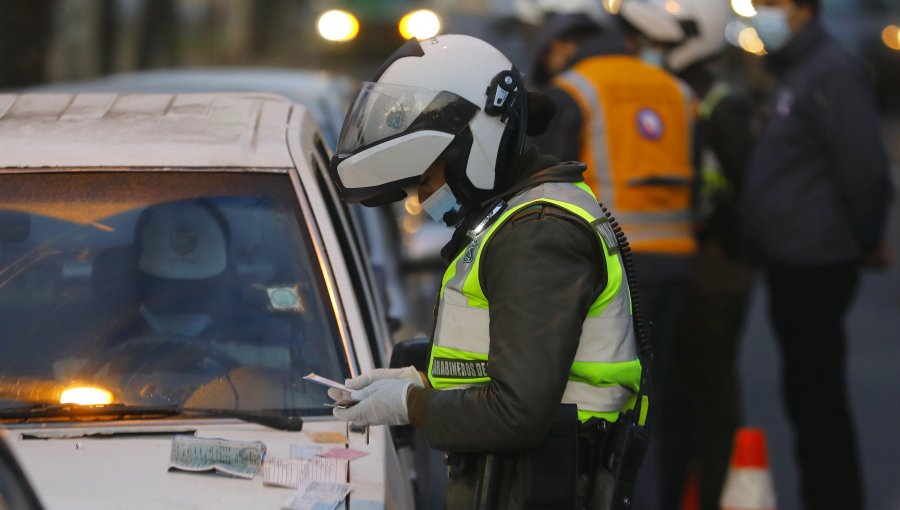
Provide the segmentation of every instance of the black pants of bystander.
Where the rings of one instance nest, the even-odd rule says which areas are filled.
[[[855,436],[846,391],[844,321],[858,283],[859,267],[849,263],[821,266],[771,264],[766,267],[770,299],[770,311],[782,354],[784,405],[794,429],[796,455],[801,472],[802,493],[807,510],[847,510],[864,508]]]

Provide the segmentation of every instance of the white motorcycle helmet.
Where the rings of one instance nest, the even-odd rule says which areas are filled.
[[[384,63],[372,82],[363,83],[344,121],[336,152],[330,164],[331,175],[345,201],[376,205],[405,198],[404,189],[414,185],[429,166],[440,156],[447,163],[446,180],[456,198],[464,208],[478,204],[505,188],[504,170],[514,168],[522,152],[527,111],[527,100],[520,73],[502,53],[484,41],[464,35],[440,35],[422,42],[411,38]]]
[[[673,22],[679,25],[684,35],[681,41],[673,40],[674,45],[667,53],[666,63],[668,68],[674,72],[679,72],[694,64],[716,56],[726,48],[725,30],[727,25],[733,18],[731,9],[727,0],[631,0],[623,4],[621,13],[632,25],[646,27],[651,33],[670,34],[673,29]],[[667,22],[661,19],[662,14],[671,20]]]
[[[692,65],[714,57],[722,53],[727,47],[725,35],[726,27],[734,18],[731,9],[727,0],[676,0],[680,8],[674,15],[684,26],[688,27],[688,36],[684,42],[671,50],[668,55],[668,67],[677,73]],[[695,24],[692,30],[691,23]]]
[[[619,14],[625,22],[651,41],[671,45],[679,43],[685,39],[686,35],[680,22],[667,10],[662,2],[658,0],[627,0],[622,2]]]

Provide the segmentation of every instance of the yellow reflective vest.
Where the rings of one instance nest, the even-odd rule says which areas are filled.
[[[631,56],[593,56],[581,61],[554,79],[554,85],[569,94],[579,106],[583,119],[581,159],[587,164],[586,181],[605,205],[614,210],[635,251],[686,254],[696,252],[691,209],[693,177],[691,150],[693,124],[697,105],[687,85],[660,69]]]
[[[615,237],[595,196],[584,182],[574,183],[545,183],[515,196],[493,224],[474,235],[470,244],[452,261],[443,278],[428,371],[429,380],[435,389],[448,390],[489,383],[487,371],[490,341],[489,326],[489,304],[479,280],[479,265],[483,251],[494,233],[519,211],[536,204],[552,204],[582,219],[594,229],[604,250],[604,263],[608,275],[606,287],[592,305],[584,321],[581,338],[561,402],[577,404],[579,419],[585,421],[594,415],[614,422],[620,411],[633,407],[640,386],[641,364],[637,356],[629,288]]]

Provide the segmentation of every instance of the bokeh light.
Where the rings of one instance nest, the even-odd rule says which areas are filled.
[[[416,196],[409,196],[404,203],[405,210],[412,215],[417,215],[421,213],[422,209]]]
[[[322,14],[319,18],[317,24],[317,28],[320,35],[327,40],[337,42],[344,42],[349,41],[355,38],[359,31],[359,23],[356,17],[348,12],[340,10],[331,10]]]
[[[421,40],[430,38],[439,34],[442,27],[441,21],[437,14],[432,11],[425,9],[409,12],[401,19],[398,26],[401,36],[405,39],[415,38]]]
[[[738,36],[738,43],[741,48],[750,53],[758,55],[762,55],[766,54],[764,44],[753,27],[747,27],[742,30]]]
[[[753,5],[752,0],[731,0],[731,6],[734,12],[740,16],[748,18],[756,15],[756,11]]]
[[[682,9],[680,4],[675,0],[666,0],[664,4],[665,9],[671,14],[675,15],[680,13]]]
[[[606,11],[612,14],[618,14],[619,10],[621,6],[622,0],[602,0],[602,5]]]
[[[894,25],[887,25],[882,32],[882,40],[887,47],[900,52],[900,26]]]
[[[73,387],[65,390],[61,393],[59,402],[62,404],[94,405],[106,405],[112,403],[113,397],[112,393],[104,389],[95,387]]]

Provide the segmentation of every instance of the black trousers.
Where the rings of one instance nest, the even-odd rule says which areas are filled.
[[[846,395],[844,320],[857,286],[859,269],[857,264],[848,264],[817,266],[771,264],[766,266],[770,300],[770,312],[782,353],[783,390],[786,412],[794,428],[796,457],[801,471],[802,494],[807,510],[851,510],[864,508],[855,437]]]
[[[721,490],[728,470],[735,430],[740,422],[741,407],[737,368],[737,354],[750,290],[753,280],[753,271],[741,261],[726,255],[717,241],[709,240],[702,244],[697,257],[697,267],[678,326],[672,354],[672,365],[668,382],[668,402],[663,414],[655,422],[659,433],[662,474],[662,509],[679,508],[689,471],[693,471],[698,483],[701,510],[718,510]]]

